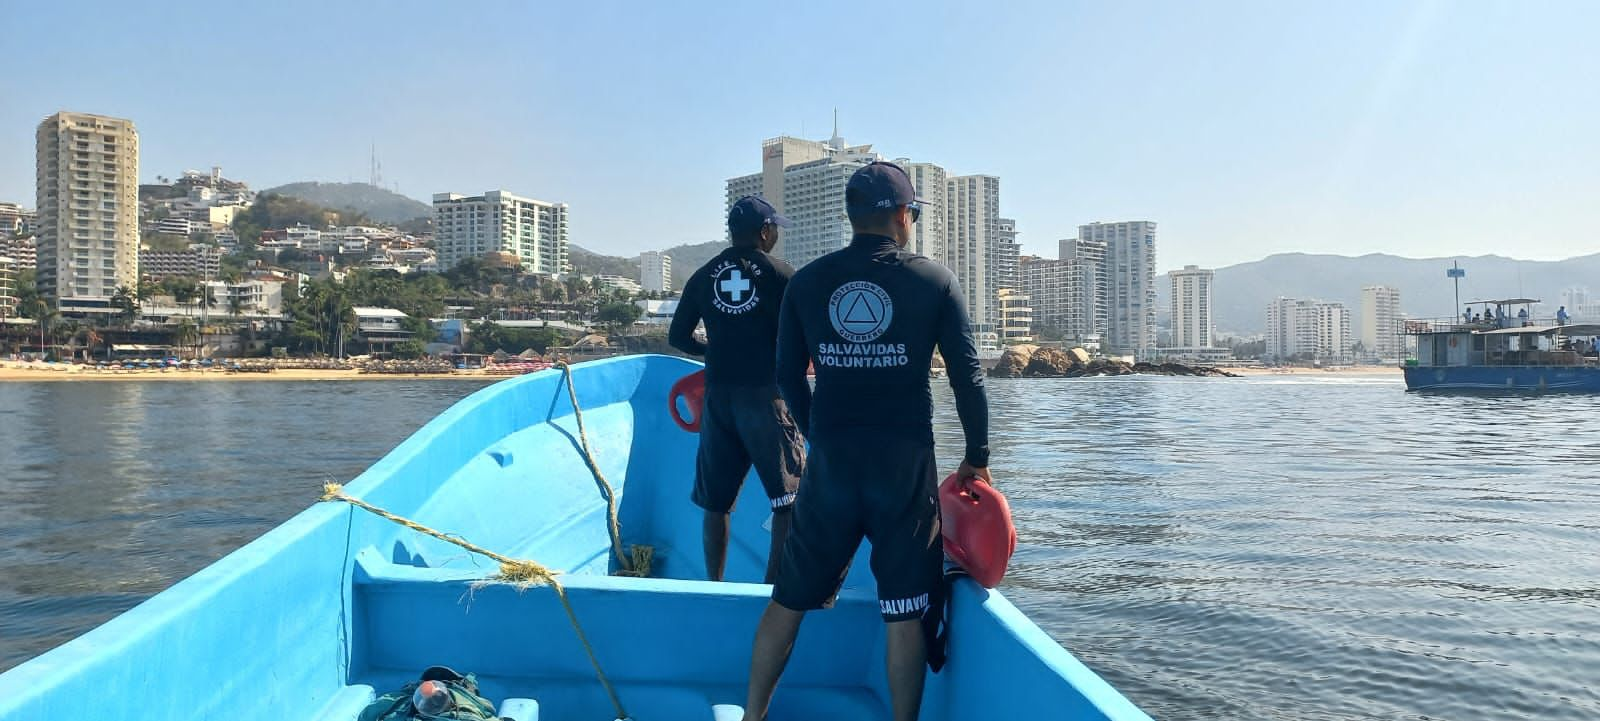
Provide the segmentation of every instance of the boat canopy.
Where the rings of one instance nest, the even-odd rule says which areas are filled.
[[[1568,325],[1533,326],[1514,327],[1479,331],[1474,332],[1479,335],[1519,335],[1524,334],[1582,336],[1600,336],[1600,324],[1570,324]]]
[[[1495,305],[1524,305],[1541,303],[1542,301],[1538,299],[1520,298],[1497,300],[1491,299],[1468,301],[1463,305],[1478,305],[1482,304]]]

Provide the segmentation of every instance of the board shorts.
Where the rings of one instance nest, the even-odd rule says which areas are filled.
[[[930,438],[885,438],[881,429],[863,429],[861,438],[823,442],[814,439],[772,597],[777,604],[798,612],[828,606],[838,590],[863,537],[872,542],[870,564],[877,585],[881,616],[889,622],[919,619],[939,599],[942,581],[943,551],[937,493],[937,467]]]
[[[710,512],[727,513],[733,509],[743,483],[753,465],[767,495],[773,512],[786,512],[792,509],[805,464],[804,441],[776,386],[708,386],[703,403],[695,483],[691,498],[695,504]]]

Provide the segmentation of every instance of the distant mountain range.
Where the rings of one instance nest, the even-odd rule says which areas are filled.
[[[1415,317],[1444,317],[1463,310],[1454,306],[1454,286],[1444,273],[1456,261],[1468,273],[1461,283],[1461,301],[1523,297],[1544,300],[1540,315],[1553,315],[1564,289],[1586,286],[1600,291],[1600,253],[1557,261],[1525,261],[1495,255],[1472,257],[1415,259],[1383,254],[1370,254],[1357,257],[1296,253],[1276,254],[1263,259],[1216,269],[1214,292],[1214,321],[1220,335],[1257,334],[1264,329],[1266,304],[1281,296],[1342,302],[1351,310],[1354,334],[1359,332],[1362,286],[1387,285],[1400,289],[1402,312]],[[1164,321],[1170,307],[1170,281],[1165,274],[1157,278],[1158,308]]]
[[[584,274],[600,274],[617,275],[637,279],[640,275],[638,257],[623,257],[600,254],[572,244],[569,248],[569,256],[574,272]],[[692,273],[726,247],[726,241],[709,241],[704,243],[675,246],[665,251],[672,260],[673,287],[680,290]]]
[[[1414,317],[1442,317],[1461,312],[1454,304],[1454,286],[1444,273],[1456,261],[1468,272],[1461,284],[1461,301],[1523,297],[1543,300],[1539,315],[1553,315],[1565,289],[1584,286],[1600,293],[1600,253],[1557,261],[1525,261],[1496,255],[1452,258],[1408,258],[1385,254],[1370,254],[1357,257],[1321,254],[1287,253],[1216,269],[1214,292],[1214,320],[1220,336],[1256,335],[1264,330],[1266,305],[1279,295],[1344,303],[1352,314],[1352,333],[1360,333],[1361,289],[1367,285],[1387,285],[1400,289],[1402,312]],[[609,274],[638,278],[638,259],[598,254],[573,245],[570,252],[576,273]],[[674,288],[681,289],[688,276],[726,246],[724,240],[677,246],[666,251],[673,259]],[[1159,323],[1169,324],[1170,281],[1164,273],[1157,278]]]
[[[260,192],[292,197],[332,209],[353,209],[378,222],[396,224],[415,219],[430,217],[434,211],[430,205],[400,194],[365,183],[327,183],[311,181],[292,183],[264,190]]]

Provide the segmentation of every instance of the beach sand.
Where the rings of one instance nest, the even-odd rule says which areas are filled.
[[[64,366],[56,363],[48,369],[41,364],[0,362],[0,382],[15,381],[74,381],[97,382],[136,381],[185,381],[202,382],[225,381],[363,381],[402,380],[496,380],[516,376],[489,375],[479,371],[456,371],[449,373],[425,374],[400,374],[364,373],[354,370],[316,369],[283,369],[263,373],[255,372],[231,373],[220,370],[168,370],[99,371],[81,366]]]
[[[1390,365],[1379,365],[1377,366],[1345,366],[1328,369],[1312,368],[1275,368],[1253,367],[1228,367],[1223,370],[1246,376],[1279,375],[1353,376],[1399,376],[1402,371],[1401,367]]]

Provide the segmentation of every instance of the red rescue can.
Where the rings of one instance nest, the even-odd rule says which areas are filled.
[[[697,433],[700,427],[705,391],[705,380],[704,369],[679,379],[670,389],[668,401],[670,414],[677,425],[688,432]],[[680,398],[684,400],[692,416],[692,420],[687,420],[681,415],[678,402]]]
[[[1007,500],[997,489],[982,480],[974,479],[969,485],[969,490],[963,490],[954,473],[941,482],[939,493],[943,542],[946,554],[954,560],[976,581],[985,588],[992,588],[1001,583],[1016,545],[1016,534]]]

